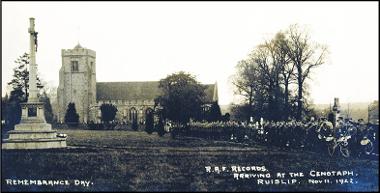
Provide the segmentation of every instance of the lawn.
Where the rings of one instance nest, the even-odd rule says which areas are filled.
[[[168,135],[160,137],[155,133],[150,135],[144,132],[128,131],[59,130],[69,136],[67,140],[68,148],[60,150],[24,150],[2,151],[2,191],[146,191],[302,191],[378,191],[378,157],[370,159],[346,158],[337,157],[331,158],[325,154],[317,153],[304,150],[284,149],[219,141],[215,141],[192,138],[171,139]],[[322,171],[353,171],[356,176],[352,177],[355,184],[342,184],[332,183],[316,185],[308,182],[309,176],[297,178],[298,183],[294,184],[265,185],[257,184],[257,178],[235,180],[232,172],[210,173],[206,172],[205,166],[226,166],[227,170],[233,166],[264,166],[274,179],[277,172],[302,172],[307,176],[311,170]],[[92,182],[89,186],[77,186],[72,183],[67,186],[41,186],[31,185],[27,186],[6,184],[5,179],[58,180],[82,180]],[[327,177],[333,182],[341,177]]]

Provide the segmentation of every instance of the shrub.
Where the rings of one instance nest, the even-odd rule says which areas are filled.
[[[154,129],[154,125],[153,118],[148,115],[145,123],[145,130],[148,134],[152,134],[152,133]]]
[[[109,123],[115,119],[116,113],[118,111],[116,107],[114,105],[110,104],[103,104],[100,106],[101,114],[101,118],[103,122],[108,123]]]
[[[79,120],[79,116],[77,112],[76,113],[75,103],[69,103],[68,106],[64,119],[65,119],[65,123],[70,127],[74,127],[78,126]]]
[[[138,124],[136,119],[133,119],[132,124],[132,129],[136,131],[138,130]]]
[[[162,119],[160,118],[156,127],[157,132],[160,137],[164,136],[165,132],[166,133],[164,129],[164,124]]]

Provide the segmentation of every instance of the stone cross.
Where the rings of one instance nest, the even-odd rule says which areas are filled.
[[[66,138],[57,136],[57,132],[54,130],[52,130],[51,124],[46,123],[44,115],[44,103],[38,101],[37,93],[38,93],[36,81],[37,81],[36,73],[37,67],[35,60],[37,41],[37,33],[34,28],[34,18],[30,18],[30,26],[28,31],[30,35],[30,58],[29,81],[29,94],[27,103],[21,103],[22,113],[20,123],[15,125],[14,129],[7,132],[9,137],[3,140],[1,148],[4,149],[39,149],[62,148],[66,148]]]
[[[38,93],[37,86],[36,81],[37,83],[37,71],[36,56],[35,51],[36,53],[37,33],[34,28],[35,26],[35,22],[34,24],[35,19],[34,18],[30,18],[30,27],[28,30],[30,34],[30,61],[29,80],[29,91],[28,102],[38,102],[37,93]]]

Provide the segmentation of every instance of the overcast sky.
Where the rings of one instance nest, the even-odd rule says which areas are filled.
[[[29,52],[29,17],[35,17],[35,27],[39,34],[38,50],[36,58],[40,77],[51,85],[58,87],[59,71],[61,64],[61,49],[72,49],[79,41],[82,46],[97,51],[97,81],[155,81],[165,77],[169,74],[182,70],[193,73],[201,83],[218,83],[220,104],[228,104],[235,100],[229,77],[235,73],[235,67],[238,61],[245,58],[250,51],[264,40],[272,37],[276,32],[286,29],[289,25],[297,23],[308,28],[312,40],[329,46],[330,54],[327,63],[313,72],[313,80],[309,81],[312,100],[316,103],[331,103],[334,97],[339,97],[341,102],[359,102],[372,101],[378,98],[379,75],[378,70],[378,47],[379,39],[378,2],[223,2],[2,2],[2,89],[3,93],[13,74],[14,60],[25,52]]]

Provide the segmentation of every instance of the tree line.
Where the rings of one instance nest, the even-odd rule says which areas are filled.
[[[236,72],[232,77],[232,83],[237,94],[241,95],[244,99],[243,103],[234,107],[233,109],[235,113],[247,120],[251,117],[258,119],[263,118],[276,121],[283,120],[287,120],[291,118],[302,120],[307,115],[312,113],[309,107],[307,80],[311,78],[313,70],[325,63],[328,52],[327,46],[311,41],[308,32],[304,29],[297,25],[292,25],[284,31],[280,31],[271,39],[265,41],[257,46],[250,52],[246,58],[238,62],[236,66]]]

